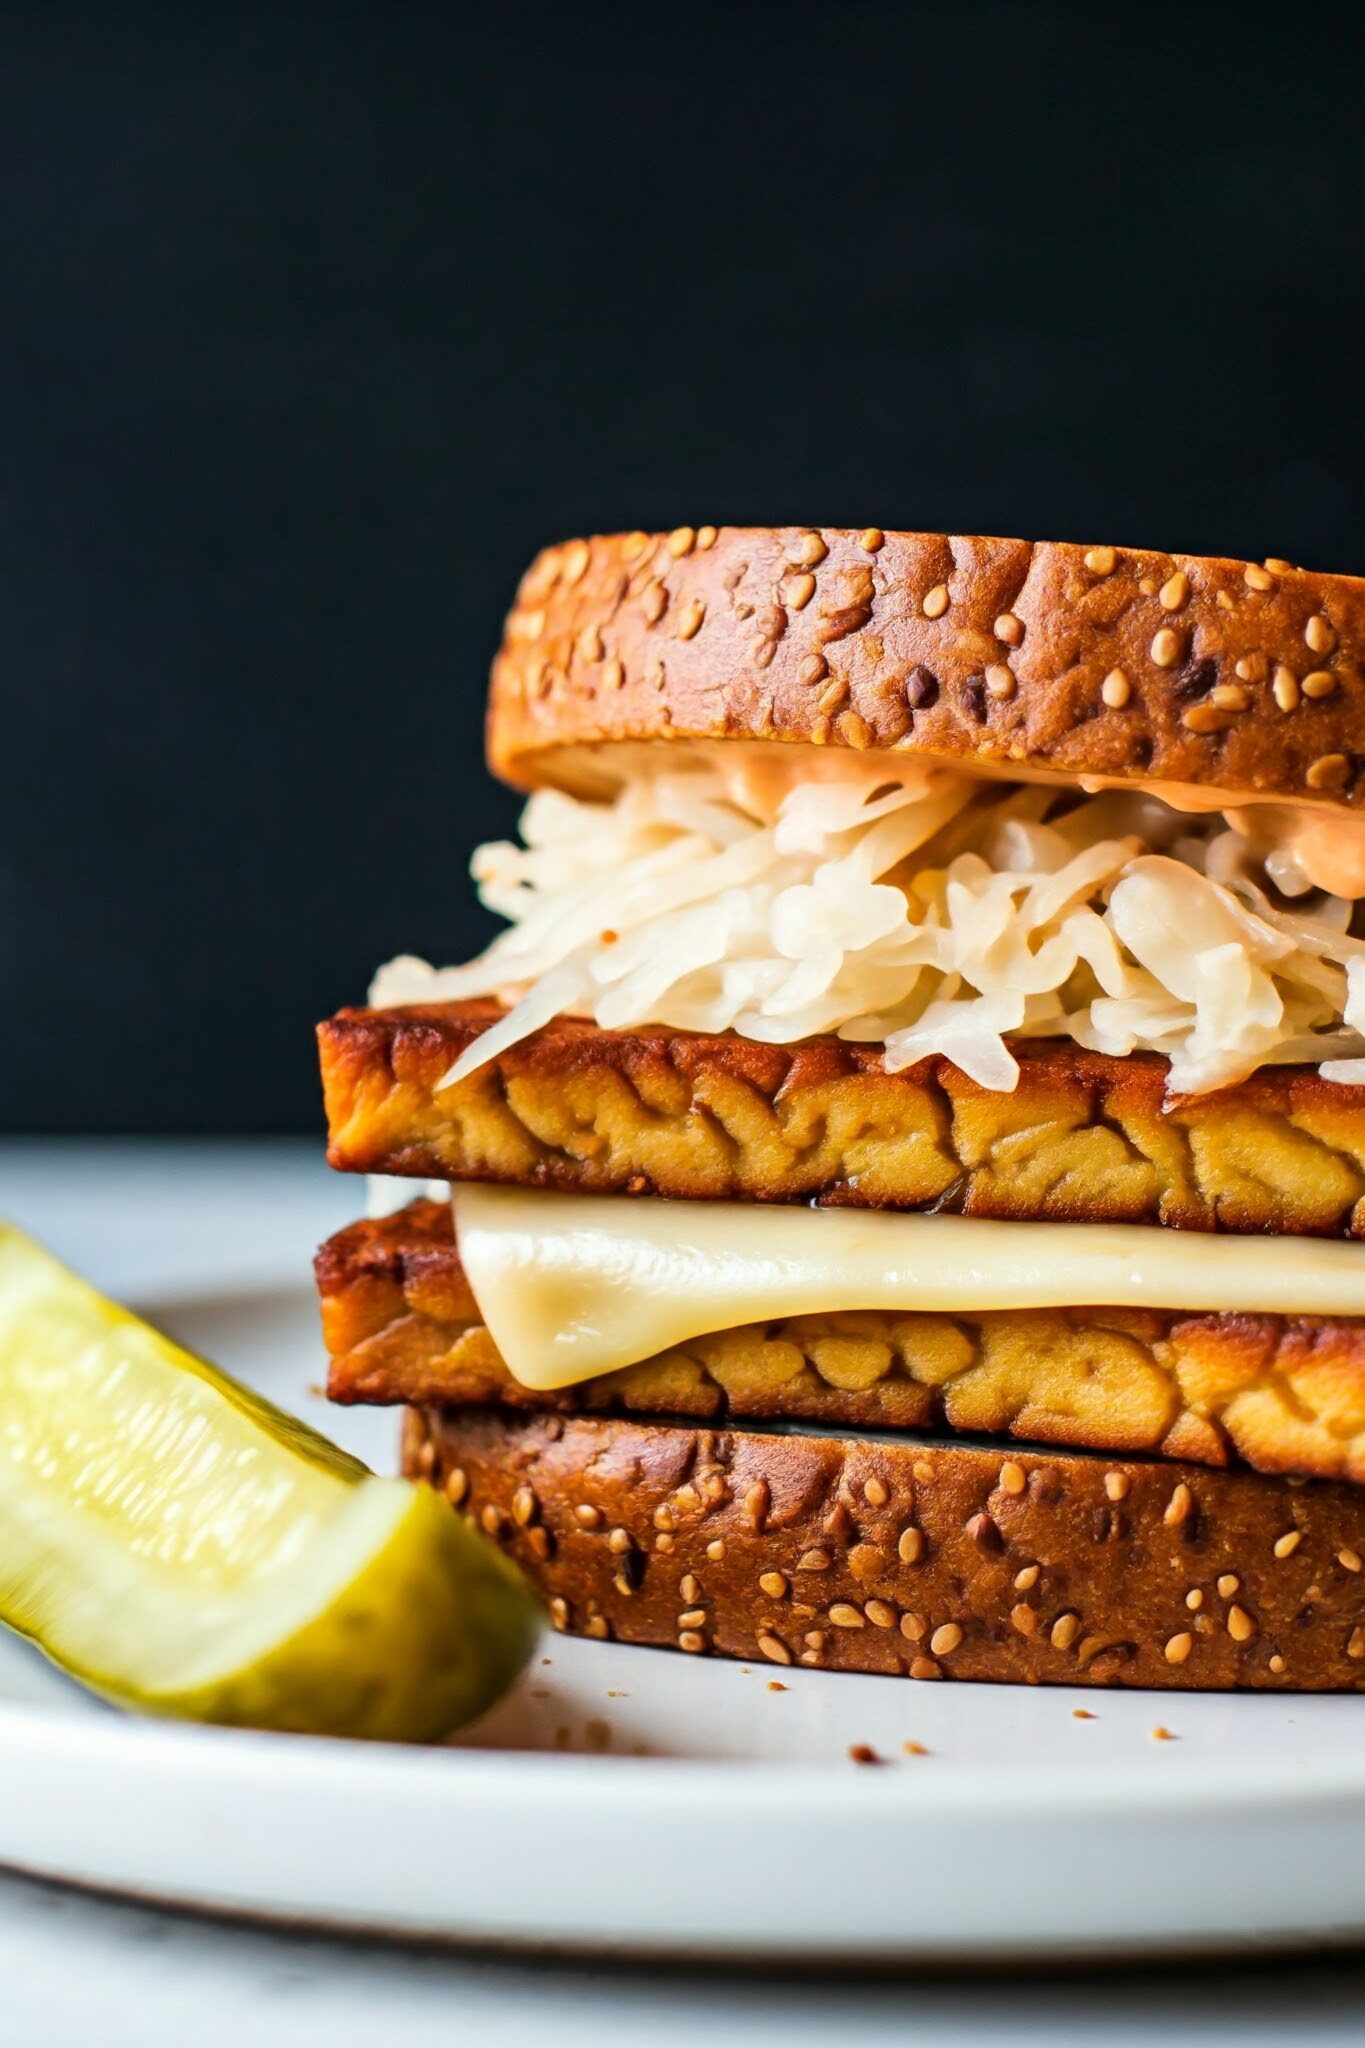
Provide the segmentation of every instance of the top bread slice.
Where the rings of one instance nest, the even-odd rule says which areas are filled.
[[[1264,564],[1105,546],[841,528],[700,528],[575,540],[542,551],[523,578],[493,670],[488,726],[489,765],[516,786],[602,787],[629,770],[600,751],[604,743],[698,740],[806,742],[911,755],[990,773],[1095,777],[1217,788],[1233,795],[1356,806],[1365,801],[1365,579],[1306,572],[1273,558]]]

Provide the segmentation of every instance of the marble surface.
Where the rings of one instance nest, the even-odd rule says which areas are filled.
[[[488,1957],[403,1949],[201,1921],[0,1877],[0,2037],[20,2048],[135,2042],[143,2048],[370,2048],[409,2048],[439,2039],[478,2042],[478,2048],[697,2048],[751,2048],[837,2041],[845,2048],[921,2043],[948,2048],[1082,2048],[1122,2048],[1159,2039],[1168,2047],[1361,2041],[1365,1966],[1341,1959],[1300,1959],[1237,1969],[1165,1969],[1066,1976],[884,1977],[860,1973],[802,1979],[701,1968],[642,1970],[531,1957]]]
[[[997,2044],[1168,2043],[1356,2042],[1365,2037],[1365,1959],[1323,1956],[1223,1967],[1150,1967],[1113,1973],[889,1977],[861,1971],[805,1978],[702,1967],[647,1969],[534,1956],[474,1956],[221,1923],[87,1896],[0,1874],[0,2041],[17,2046],[137,2042],[138,2048],[249,2043],[252,2048],[342,2048],[381,2041],[389,2048],[447,2038],[475,2039],[481,2048],[553,2048],[647,2041],[651,2048],[784,2042]],[[135,1191],[152,1178],[184,1180],[186,1243],[194,1233],[192,1191],[208,1175],[251,1181],[254,1198],[268,1205],[291,1258],[356,1210],[355,1189],[326,1176],[314,1146],[0,1144],[0,1214],[10,1214],[99,1278],[133,1274],[161,1288],[176,1259],[175,1242],[139,1242]],[[1122,1883],[1121,1856],[1096,1881]],[[224,1278],[232,1274],[232,1246],[219,1248]]]

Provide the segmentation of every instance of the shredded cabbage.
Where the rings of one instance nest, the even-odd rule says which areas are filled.
[[[470,864],[483,902],[511,923],[475,962],[442,970],[405,956],[379,971],[370,998],[377,1006],[493,995],[511,1008],[467,1049],[446,1078],[461,1079],[560,1013],[587,1016],[606,1028],[652,1023],[786,1044],[821,1032],[883,1045],[889,1072],[941,1053],[987,1089],[1011,1091],[1020,1075],[1009,1039],[1063,1036],[1108,1055],[1150,1050],[1167,1058],[1171,1093],[1197,1093],[1235,1082],[1265,1063],[1316,1061],[1331,1080],[1365,1082],[1365,941],[1352,936],[1353,902],[1313,890],[1283,868],[1273,882],[1248,811],[1189,815],[1148,794],[985,782],[942,768],[833,753],[757,763],[721,748],[638,775],[610,801],[588,801],[551,789],[532,795],[520,820],[523,844],[484,844]]]

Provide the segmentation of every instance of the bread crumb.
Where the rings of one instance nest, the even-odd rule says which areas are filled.
[[[1177,1741],[1179,1737],[1162,1724],[1156,1724],[1151,1731],[1151,1736],[1153,1740],[1161,1742]]]
[[[628,1698],[629,1694],[622,1689],[614,1688],[610,1688],[606,1690],[605,1697],[609,1699],[615,1699]]]
[[[774,1679],[768,1681],[767,1688],[768,1691],[778,1693],[785,1693],[788,1689],[786,1685],[780,1681]]]
[[[1083,1708],[1072,1709],[1072,1717],[1078,1720],[1087,1721],[1094,1720],[1098,1717],[1092,1712]]]
[[[853,1762],[864,1765],[880,1764],[883,1760],[871,1745],[862,1742],[849,1745],[848,1756]]]

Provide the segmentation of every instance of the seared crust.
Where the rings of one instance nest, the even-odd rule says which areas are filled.
[[[543,551],[524,576],[493,671],[487,746],[493,771],[519,785],[582,779],[585,767],[565,752],[606,741],[759,738],[905,751],[959,763],[1214,785],[1230,790],[1358,804],[1365,747],[1365,580],[1231,560],[1013,539],[834,529],[703,528],[572,541]]]
[[[919,1430],[943,1427],[1043,1443],[1162,1455],[1219,1466],[1239,1459],[1258,1470],[1365,1481],[1365,1324],[1359,1321],[1099,1309],[999,1312],[963,1317],[873,1311],[787,1318],[706,1336],[625,1370],[554,1392],[527,1389],[511,1376],[480,1316],[458,1258],[448,1205],[420,1200],[398,1215],[353,1225],[325,1243],[316,1260],[332,1398],[338,1402],[678,1416],[701,1419],[793,1419],[842,1427]]]
[[[996,1218],[1150,1222],[1196,1229],[1307,1235],[1365,1235],[1365,1097],[1304,1067],[1266,1067],[1235,1087],[1165,1104],[1166,1062],[1142,1053],[1120,1060],[1053,1039],[1016,1043],[1022,1078],[1012,1095],[980,1088],[941,1056],[888,1076],[879,1049],[822,1037],[783,1047],[654,1027],[619,1032],[561,1017],[453,1088],[439,1085],[456,1056],[501,1013],[478,1001],[382,1010],[346,1009],[318,1028],[332,1165],[343,1170],[510,1184],[569,1191],[940,1209]]]
[[[1195,1689],[1361,1690],[1365,1685],[1365,1496],[1356,1488],[1157,1463],[905,1441],[724,1431],[616,1420],[410,1410],[404,1467],[436,1484],[514,1556],[548,1598],[556,1626],[578,1633],[771,1662],[919,1677]]]

